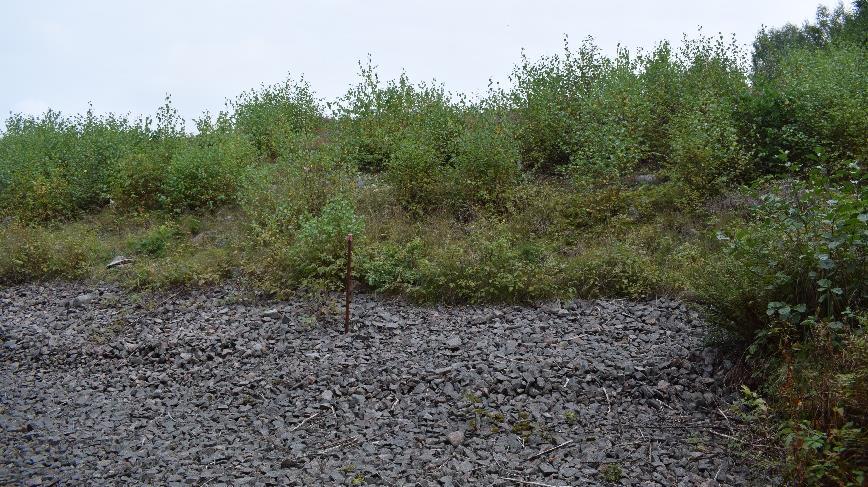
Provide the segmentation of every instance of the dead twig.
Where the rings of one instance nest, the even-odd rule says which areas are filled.
[[[528,458],[527,461],[531,461],[536,459],[549,453],[574,443],[574,440],[568,440],[568,441],[550,448],[542,451]]]
[[[322,413],[318,412],[306,418],[300,423],[290,430],[290,432],[293,432],[297,430],[303,426],[309,421],[318,417]]]
[[[318,455],[323,455],[328,453],[332,451],[343,447],[347,447],[355,444],[359,442],[359,437],[355,436],[342,440],[341,440],[330,446],[317,452]]]
[[[731,434],[735,435],[735,432],[727,415],[723,412],[721,408],[717,408],[717,410],[723,417],[726,420],[728,428],[729,429]]]
[[[528,481],[520,479],[508,477],[500,477],[500,480],[510,481],[525,485],[531,485],[541,487],[569,487],[569,486],[549,484],[543,483],[542,482]]]
[[[608,409],[607,413],[611,413],[611,402],[607,391],[606,388],[602,388],[603,391],[608,405]]]
[[[715,435],[717,435],[739,443],[743,443],[745,442],[733,436],[728,435],[723,433],[716,432],[716,431],[709,429],[708,431]]]

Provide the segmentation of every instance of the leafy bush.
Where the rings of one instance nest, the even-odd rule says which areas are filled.
[[[679,108],[682,69],[675,61],[675,55],[670,44],[665,41],[658,45],[650,53],[638,56],[639,68],[638,79],[648,107],[648,122],[644,125],[643,142],[647,148],[645,161],[655,167],[660,167],[666,162],[670,154],[670,120]]]
[[[788,473],[799,483],[839,485],[859,485],[864,482],[866,427],[868,400],[864,393],[868,372],[868,351],[865,347],[865,302],[868,297],[866,247],[868,232],[868,209],[865,204],[864,178],[860,166],[852,162],[846,173],[827,175],[828,163],[811,167],[805,180],[790,179],[779,184],[766,194],[752,221],[739,225],[719,235],[724,244],[723,253],[704,259],[693,280],[699,295],[719,324],[753,342],[748,350],[751,363],[762,380],[774,411],[783,421],[782,435],[788,448]],[[796,175],[801,170],[791,166]]]
[[[282,83],[251,90],[240,95],[229,105],[233,110],[233,118],[238,131],[245,135],[263,158],[274,162],[279,156],[292,153],[300,142],[321,129],[324,123],[324,118],[319,105],[309,84],[303,78],[296,82],[290,78]]]
[[[520,144],[522,161],[531,167],[548,170],[568,164],[572,156],[568,142],[575,122],[581,115],[583,95],[592,90],[594,80],[599,78],[601,59],[598,49],[589,37],[579,48],[575,54],[571,52],[566,38],[563,59],[557,55],[543,58],[536,62],[531,62],[523,53],[521,65],[515,67],[511,76],[512,90],[494,94],[505,99],[505,104],[515,113],[518,120],[517,136]]]
[[[421,277],[419,271],[419,261],[423,258],[424,244],[420,238],[416,237],[405,244],[391,241],[370,244],[363,248],[359,256],[358,266],[360,275],[374,290],[390,293],[406,293],[419,284]]]
[[[324,282],[326,286],[334,286],[341,282],[346,268],[346,244],[345,237],[349,234],[354,234],[357,239],[363,235],[364,223],[355,213],[352,203],[346,199],[336,199],[327,203],[319,215],[306,218],[301,222],[299,229],[288,255],[294,274],[303,281],[313,280],[319,282]]]
[[[178,211],[183,210],[213,209],[222,205],[235,203],[239,189],[239,184],[246,169],[255,158],[252,147],[246,139],[235,133],[229,132],[227,128],[218,126],[207,132],[201,134],[177,150],[173,155],[165,171],[161,196],[165,208]]]
[[[180,236],[180,229],[176,223],[170,221],[156,226],[148,230],[144,234],[130,240],[129,245],[131,251],[153,257],[160,257],[165,256],[173,240]]]
[[[742,54],[734,42],[727,44],[722,36],[716,39],[703,37],[693,40],[685,40],[676,61],[681,72],[678,108],[672,116],[669,126],[670,146],[667,169],[672,179],[683,186],[686,202],[695,203],[710,195],[716,195],[728,186],[740,179],[749,168],[748,154],[740,141],[741,123],[737,118],[737,111],[742,98],[747,95],[747,81],[743,69]]]
[[[868,409],[868,336],[865,332],[866,319],[863,314],[860,326],[842,333],[842,329],[828,322],[812,324],[811,339],[784,353],[782,361],[773,361],[777,366],[764,388],[773,399],[774,408],[784,419],[780,432],[787,450],[787,474],[797,482],[810,485],[864,485],[868,457],[863,446],[868,442],[865,417]]]
[[[346,234],[353,234],[357,240],[363,240],[364,221],[356,215],[352,201],[339,196],[327,202],[318,214],[305,214],[291,231],[283,233],[274,232],[260,238],[254,257],[253,274],[257,276],[261,285],[272,292],[285,295],[299,288],[311,290],[333,289],[339,287],[343,281],[346,263]]]
[[[852,9],[847,9],[841,4],[831,11],[824,6],[818,7],[815,22],[806,22],[800,27],[789,24],[781,28],[763,29],[754,42],[752,79],[755,89],[744,117],[752,122],[748,136],[752,139],[765,170],[771,172],[786,172],[776,155],[786,151],[792,160],[799,161],[812,156],[819,147],[836,157],[830,160],[852,158],[865,159],[864,134],[866,130],[866,78],[868,74],[865,51],[868,28],[868,4],[860,0],[852,3]]]
[[[618,243],[616,244],[582,249],[580,254],[569,260],[564,271],[564,285],[574,290],[577,295],[586,298],[616,297],[640,298],[650,295],[659,287],[655,264],[636,247]]]
[[[76,224],[57,229],[44,227],[26,226],[16,223],[10,223],[0,226],[0,283],[12,284],[34,280],[44,280],[56,278],[73,279],[87,277],[93,265],[107,257],[109,251],[92,229]]]
[[[519,149],[509,127],[500,121],[484,116],[470,118],[465,129],[455,140],[449,173],[450,194],[453,204],[463,205],[470,204],[503,204],[507,191],[517,183],[520,175]]]
[[[307,150],[300,152],[297,158],[268,165],[253,167],[241,178],[239,199],[241,208],[247,216],[255,242],[265,244],[269,242],[290,239],[301,219],[310,214],[319,214],[331,199],[347,197],[358,183],[352,167],[347,164],[341,146],[329,146],[316,150]]]
[[[341,143],[352,149],[351,161],[361,169],[377,172],[383,169],[406,137],[423,140],[437,153],[445,157],[450,142],[460,130],[462,109],[461,104],[453,104],[449,93],[445,92],[442,86],[425,84],[413,85],[404,73],[397,80],[381,85],[375,69],[369,62],[366,66],[360,64],[361,81],[332,106],[337,119]]]
[[[471,233],[467,240],[441,242],[438,246],[429,248],[424,257],[418,260],[418,283],[409,288],[409,294],[415,298],[424,301],[467,302],[473,303],[488,302],[524,302],[557,294],[556,287],[557,263],[552,258],[552,254],[544,245],[534,242],[521,242],[510,236],[506,228],[499,224]]]
[[[754,41],[752,59],[753,74],[756,79],[769,79],[782,78],[787,75],[779,68],[782,62],[791,52],[845,45],[863,46],[868,37],[868,4],[863,0],[854,0],[851,9],[846,9],[842,2],[831,11],[824,5],[818,6],[814,22],[805,22],[801,27],[789,24],[779,28],[771,28],[763,27]]]
[[[398,201],[402,206],[413,214],[420,215],[445,204],[447,195],[444,179],[445,175],[445,168],[442,155],[431,145],[421,137],[407,136],[400,141],[386,164],[384,180],[390,184]]]
[[[619,48],[615,57],[602,59],[600,71],[591,92],[583,95],[583,102],[578,111],[579,115],[573,122],[568,146],[571,154],[570,161],[574,175],[587,179],[588,174],[601,179],[628,174],[641,163],[651,158],[648,133],[652,119],[652,104],[639,77],[640,59],[632,56],[625,48]]]
[[[108,178],[116,161],[135,148],[146,142],[148,134],[142,124],[130,125],[126,119],[113,117],[98,118],[89,110],[86,115],[66,120],[58,112],[49,111],[41,117],[13,116],[7,120],[5,132],[0,139],[0,209],[7,213],[16,215],[25,221],[46,221],[54,219],[68,219],[83,211],[101,207],[107,202],[109,197]]]
[[[649,55],[632,56],[622,48],[613,59],[603,56],[589,38],[574,53],[567,45],[562,56],[544,57],[533,64],[525,58],[512,74],[513,89],[492,94],[518,119],[516,132],[522,159],[525,164],[545,170],[566,169],[591,185],[629,174],[643,164],[665,164],[671,176],[684,184],[686,190],[697,193],[695,199],[717,192],[743,174],[748,167],[748,153],[742,145],[742,124],[738,117],[741,100],[749,94],[742,53],[736,46],[717,39],[700,36],[693,40],[685,40],[680,50],[673,54],[668,44],[661,44]]]
[[[780,60],[777,70],[782,74],[772,80],[760,79],[758,83],[756,123],[760,139],[757,143],[762,149],[765,160],[779,171],[783,168],[771,158],[786,150],[794,161],[812,156],[818,146],[833,156],[830,160],[845,158],[864,158],[866,154],[865,134],[868,130],[868,59],[864,48],[846,45],[817,50],[792,51]]]
[[[166,161],[162,161],[152,152],[140,152],[130,154],[120,158],[117,162],[114,170],[108,178],[112,204],[120,210],[152,210],[160,208],[163,200],[162,196],[165,178]]]
[[[768,333],[767,324],[771,320],[788,326],[775,332],[802,337],[804,328],[798,325],[806,318],[841,320],[843,311],[861,309],[868,293],[863,277],[868,272],[865,249],[868,226],[859,165],[852,163],[848,173],[832,180],[816,167],[810,181],[790,180],[763,197],[763,204],[757,208],[754,222],[738,226],[720,237],[724,243],[724,254],[710,260],[711,270],[707,267],[695,276],[699,296],[713,311],[716,317],[734,332],[746,338],[754,338],[758,332]]]

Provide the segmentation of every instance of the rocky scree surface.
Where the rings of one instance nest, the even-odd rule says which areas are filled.
[[[746,485],[751,472],[727,447],[727,421],[718,410],[728,400],[723,380],[730,364],[701,343],[706,329],[695,313],[673,300],[555,302],[533,307],[423,307],[367,296],[356,296],[353,307],[353,334],[343,335],[336,309],[324,313],[307,301],[273,302],[252,299],[233,286],[162,296],[128,294],[114,286],[51,282],[0,289],[0,484],[49,485],[416,485],[420,486],[521,485],[519,481],[550,485]]]

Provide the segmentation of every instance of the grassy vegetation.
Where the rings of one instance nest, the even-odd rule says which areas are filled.
[[[523,59],[513,70],[510,83],[472,101],[434,84],[415,84],[406,76],[382,83],[371,63],[360,65],[360,80],[340,99],[324,104],[303,80],[262,87],[240,95],[219,115],[196,120],[196,134],[187,133],[169,98],[153,118],[134,120],[113,116],[12,115],[0,140],[0,283],[57,278],[113,279],[135,288],[201,287],[234,277],[273,295],[340,288],[345,234],[354,233],[357,251],[355,277],[373,290],[433,302],[518,302],[557,297],[641,297],[673,293],[703,305],[712,321],[745,344],[757,401],[764,397],[788,453],[787,474],[800,483],[862,485],[868,447],[868,342],[865,335],[867,217],[864,168],[868,122],[868,62],[866,48],[868,6],[860,0],[849,10],[819,11],[816,23],[761,31],[751,57],[725,38],[696,37],[676,47],[663,42],[650,52],[604,56],[590,39],[538,60]],[[107,260],[121,254],[135,258],[130,266],[106,271]]]

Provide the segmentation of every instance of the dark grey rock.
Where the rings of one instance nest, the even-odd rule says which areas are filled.
[[[269,309],[261,313],[263,317],[276,320],[276,319],[280,318],[281,314],[280,313],[277,309]]]
[[[71,300],[69,302],[69,307],[81,307],[90,304],[100,296],[96,293],[84,293],[80,294]]]

